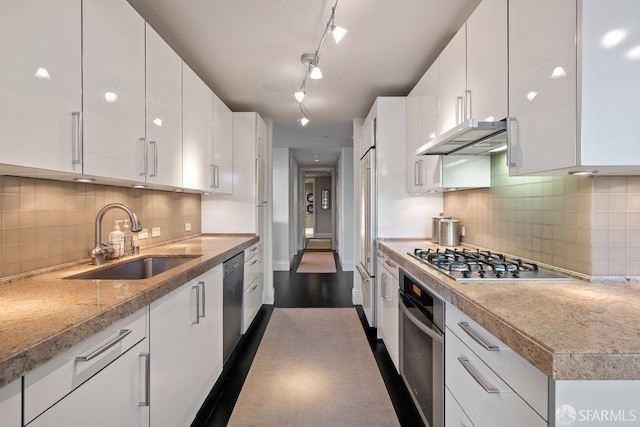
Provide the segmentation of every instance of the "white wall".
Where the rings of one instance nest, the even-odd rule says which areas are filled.
[[[354,250],[355,244],[355,232],[354,228],[355,224],[354,199],[354,148],[343,148],[340,158],[338,176],[339,193],[340,199],[339,204],[338,237],[340,244],[339,251],[339,255],[343,271],[353,271],[355,263],[355,254]]]
[[[294,256],[297,254],[297,231],[299,228],[299,217],[296,215],[300,201],[299,200],[299,193],[297,190],[298,180],[299,178],[298,165],[295,159],[291,153],[289,153],[289,199],[291,202],[289,205],[289,261],[290,262],[289,269],[292,268]]]
[[[357,265],[360,261],[360,232],[361,222],[358,208],[360,200],[360,171],[359,166],[360,159],[358,155],[361,141],[362,127],[365,119],[353,119],[353,143],[354,147],[353,164],[354,189],[353,198],[354,207],[353,212],[354,227],[353,231],[354,253],[354,264]],[[352,303],[355,305],[362,305],[362,292],[360,275],[354,267],[353,275]]]
[[[291,201],[290,186],[289,159],[290,157],[288,148],[273,148],[273,265],[274,271],[288,271],[290,267],[290,253],[289,249],[290,241],[290,225],[291,221],[290,212]]]

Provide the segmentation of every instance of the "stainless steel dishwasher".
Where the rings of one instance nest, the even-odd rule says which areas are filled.
[[[232,352],[241,336],[241,325],[243,294],[244,262],[244,252],[242,252],[223,263],[224,274],[223,283],[223,356],[225,363]]]

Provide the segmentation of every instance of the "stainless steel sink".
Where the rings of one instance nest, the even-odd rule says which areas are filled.
[[[148,256],[140,258],[127,262],[118,264],[108,267],[66,277],[64,279],[90,279],[113,280],[135,280],[146,279],[155,276],[178,266],[201,256],[202,255],[168,256],[159,256]]]

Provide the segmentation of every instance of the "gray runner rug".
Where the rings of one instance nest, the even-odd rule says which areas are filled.
[[[229,422],[228,426],[398,426],[398,420],[362,327],[355,308],[275,308],[272,315]]]

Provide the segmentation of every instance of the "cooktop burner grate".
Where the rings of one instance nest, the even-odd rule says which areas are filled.
[[[424,249],[416,248],[413,253],[407,254],[461,282],[483,281],[564,281],[573,279],[550,271],[539,268],[537,264],[523,261],[519,258],[508,257],[503,254],[480,249],[472,250],[465,248],[460,250],[456,249]]]

